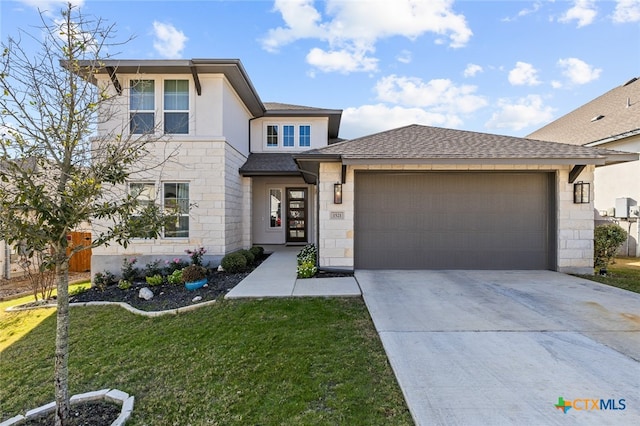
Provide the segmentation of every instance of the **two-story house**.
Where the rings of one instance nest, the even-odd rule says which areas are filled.
[[[96,76],[96,84],[109,89],[115,96],[108,120],[102,120],[98,131],[105,135],[117,128],[135,135],[152,134],[159,138],[151,152],[150,165],[169,160],[154,171],[137,173],[127,189],[165,207],[179,208],[180,216],[164,229],[159,239],[134,239],[127,249],[114,245],[94,249],[92,259],[93,273],[105,270],[119,271],[123,256],[134,257],[143,265],[154,260],[168,260],[185,255],[185,250],[203,246],[208,250],[204,260],[216,263],[225,254],[256,244],[302,244],[316,242],[314,224],[317,209],[315,185],[306,183],[292,157],[294,153],[326,146],[338,137],[341,110],[326,109],[262,102],[240,61],[233,59],[194,59],[190,60],[121,60],[105,61],[102,72]],[[105,226],[109,224],[96,222],[93,227]]]
[[[126,133],[156,135],[148,163],[155,164],[169,158],[159,169],[136,172],[126,189],[181,213],[156,239],[134,239],[127,249],[114,245],[93,250],[92,271],[119,270],[123,257],[136,256],[142,263],[184,256],[184,250],[202,246],[208,250],[206,260],[216,264],[223,255],[256,244],[318,244],[320,268],[359,269],[540,269],[587,273],[593,270],[593,179],[595,167],[638,159],[638,154],[467,131],[412,125],[346,141],[337,141],[342,111],[262,102],[239,60],[197,59],[189,60],[162,60],[106,61],[95,82],[113,92],[117,112],[102,123],[98,131],[105,135],[119,127]],[[109,225],[93,222],[94,227]]]

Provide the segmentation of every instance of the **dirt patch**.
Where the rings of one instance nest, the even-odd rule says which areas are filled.
[[[15,277],[17,278],[5,279],[0,279],[0,300],[5,300],[31,294],[32,292],[29,280],[23,277]],[[84,281],[89,281],[92,275],[88,272],[69,272],[69,282],[72,283]]]
[[[70,408],[68,426],[107,426],[112,424],[120,415],[121,409],[120,405],[104,401],[89,402],[76,404],[72,404]],[[52,412],[45,415],[30,418],[26,421],[19,424],[29,426],[49,426],[55,423],[54,413]]]

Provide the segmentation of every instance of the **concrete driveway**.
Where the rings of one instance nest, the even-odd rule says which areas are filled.
[[[640,424],[640,295],[551,271],[378,271],[358,270],[356,275],[368,308],[416,423],[420,425],[528,425],[614,425]],[[556,409],[560,399],[573,405],[566,410]]]

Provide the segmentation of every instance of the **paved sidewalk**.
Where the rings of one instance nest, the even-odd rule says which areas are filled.
[[[361,296],[361,291],[354,277],[297,279],[296,269],[297,263],[296,255],[300,252],[301,247],[277,247],[267,259],[225,296],[226,299],[250,298],[334,296]]]

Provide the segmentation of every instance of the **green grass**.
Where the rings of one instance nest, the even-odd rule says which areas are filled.
[[[591,276],[581,276],[581,277],[602,283],[638,293],[640,293],[640,259],[636,258],[616,258],[614,263],[607,268],[607,275],[603,276],[598,274]]]
[[[117,307],[71,308],[70,394],[106,388],[117,388],[136,396],[134,413],[128,425],[320,425],[331,424],[378,425],[410,425],[412,421],[362,299],[335,299],[315,298],[253,301],[228,301],[176,316],[148,318],[133,315]],[[53,315],[45,318],[27,334],[0,353],[0,420],[53,400],[53,363],[55,320]],[[3,323],[10,316],[32,315],[32,312],[0,315]]]

